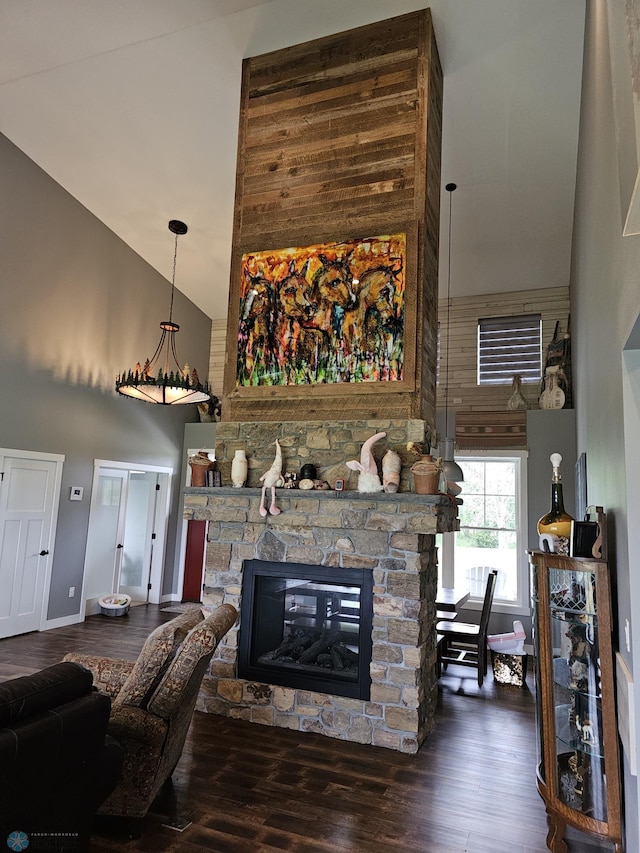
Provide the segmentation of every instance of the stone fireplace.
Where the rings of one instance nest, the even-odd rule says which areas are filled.
[[[415,753],[432,727],[437,694],[435,631],[435,594],[437,583],[436,533],[458,529],[456,501],[445,495],[417,495],[411,491],[410,465],[414,444],[425,440],[424,422],[412,420],[298,423],[220,423],[216,429],[216,452],[224,484],[229,483],[228,466],[236,448],[246,447],[251,461],[248,488],[189,488],[185,495],[185,518],[208,520],[204,604],[213,607],[227,600],[242,612],[243,571],[249,561],[322,567],[323,575],[341,587],[350,586],[349,569],[371,572],[372,609],[369,670],[370,690],[367,698],[340,695],[316,683],[310,687],[288,686],[252,677],[238,678],[238,650],[243,621],[226,636],[204,681],[198,707],[202,710],[227,715],[266,725],[316,732],[327,736]],[[344,476],[347,488],[343,492],[278,489],[277,502],[282,514],[264,518],[259,514],[260,492],[257,479],[271,464],[276,436],[285,450],[285,471],[298,471],[302,461],[317,464],[319,479]],[[388,434],[376,451],[379,456],[390,446],[404,459],[400,493],[359,494],[343,461],[358,456],[361,443],[378,430]]]

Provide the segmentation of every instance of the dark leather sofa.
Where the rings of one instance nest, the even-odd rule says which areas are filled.
[[[0,843],[9,850],[87,850],[95,812],[117,784],[122,769],[122,749],[116,741],[106,735],[112,699],[93,688],[93,675],[84,667],[74,662],[63,662],[29,675],[0,683]]]

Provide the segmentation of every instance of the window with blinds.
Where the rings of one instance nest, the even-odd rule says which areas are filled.
[[[511,383],[514,375],[519,374],[524,382],[541,381],[542,347],[542,322],[540,314],[482,319],[478,323],[478,385]]]

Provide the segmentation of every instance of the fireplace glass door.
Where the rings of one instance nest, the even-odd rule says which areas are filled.
[[[244,562],[243,574],[239,658],[239,677],[279,685],[359,698],[368,699],[370,690],[369,667],[371,656],[372,596],[372,574],[370,570],[333,568],[287,563],[275,563],[253,560]]]

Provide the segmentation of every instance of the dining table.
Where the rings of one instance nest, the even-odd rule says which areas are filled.
[[[470,596],[470,590],[460,587],[437,587],[435,603],[438,611],[446,611],[457,612],[468,600]]]

